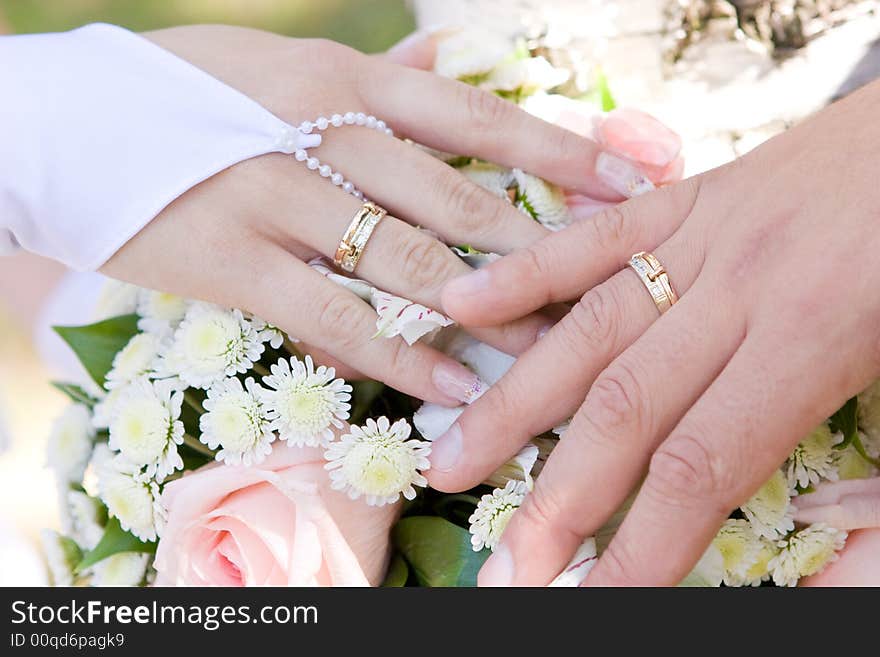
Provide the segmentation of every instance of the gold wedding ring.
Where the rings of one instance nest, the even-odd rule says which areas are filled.
[[[646,252],[639,252],[632,256],[628,264],[637,274],[650,293],[655,304],[661,314],[665,313],[677,302],[678,298],[669,280],[666,270],[655,256]]]
[[[337,249],[333,260],[340,268],[349,273],[353,273],[369,239],[374,229],[381,219],[387,214],[386,210],[371,202],[365,202],[354,216]]]

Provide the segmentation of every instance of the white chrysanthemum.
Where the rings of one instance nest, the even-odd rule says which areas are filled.
[[[401,494],[407,499],[414,499],[416,494],[414,486],[427,486],[427,480],[420,472],[429,469],[430,442],[410,439],[411,429],[409,423],[402,419],[392,424],[383,416],[379,420],[367,419],[364,427],[351,426],[349,433],[343,435],[325,450],[326,467],[329,471],[333,489],[346,491],[350,499],[356,499],[363,495],[369,505],[380,506],[396,502]]]
[[[511,480],[503,488],[496,488],[492,492],[482,496],[474,512],[469,518],[472,547],[474,551],[481,551],[484,547],[494,550],[498,544],[505,529],[515,510],[519,508],[524,500],[528,490],[526,482]]]
[[[106,389],[111,390],[124,385],[141,376],[148,374],[153,368],[160,349],[160,339],[157,335],[150,333],[139,333],[132,337],[125,347],[116,354],[113,360],[111,369],[106,378]]]
[[[761,546],[758,552],[755,560],[751,567],[747,570],[742,581],[742,585],[755,587],[759,586],[764,582],[770,579],[771,575],[770,563],[779,553],[779,549],[775,542],[762,537],[760,541]]]
[[[262,393],[266,416],[270,421],[269,430],[278,432],[280,438],[292,446],[316,446],[329,444],[334,438],[333,427],[342,428],[349,415],[352,387],[340,378],[335,378],[335,368],[323,366],[315,368],[311,356],[306,356],[304,362],[294,357],[289,360],[282,359],[270,367],[271,374],[263,378],[263,383],[271,389]]]
[[[76,482],[81,480],[91,453],[95,431],[92,424],[89,409],[83,404],[72,404],[54,422],[49,438],[47,461],[49,466],[53,469],[60,480]]]
[[[461,30],[437,43],[434,72],[442,76],[459,79],[469,79],[486,75],[503,60],[511,55],[514,49],[510,41],[498,35],[474,30]]]
[[[195,303],[190,307],[175,333],[170,347],[163,356],[161,373],[177,376],[189,386],[205,389],[227,377],[246,372],[259,360],[265,348],[252,324],[245,319],[239,310],[228,310],[206,303]]]
[[[141,288],[134,285],[113,279],[107,279],[100,292],[92,314],[93,321],[97,322],[114,317],[136,313]]]
[[[776,470],[769,480],[744,504],[740,507],[755,532],[759,535],[771,540],[779,539],[794,529],[793,510],[791,503],[791,487],[785,474],[780,470]]]
[[[571,223],[571,218],[562,189],[535,176],[526,173],[518,169],[513,170],[518,187],[518,207],[534,218],[547,228],[553,230],[560,230]]]
[[[803,440],[798,445],[789,458],[787,470],[788,479],[791,486],[798,486],[803,489],[824,479],[835,481],[839,479],[836,467],[836,451],[833,447],[843,441],[843,435],[839,432],[833,435],[827,424],[822,424]]]
[[[183,444],[184,426],[179,419],[183,400],[183,393],[175,388],[173,382],[159,381],[152,382],[145,378],[139,378],[126,386],[109,429],[109,445],[111,449],[119,451],[126,460],[138,468],[145,468],[147,477],[155,477],[159,481],[176,470],[184,467],[177,450],[178,445]]]
[[[278,349],[284,344],[285,335],[283,331],[277,327],[256,316],[251,316],[249,319],[261,342],[268,343],[274,349]]]
[[[570,71],[555,67],[543,57],[538,57],[507,59],[494,68],[481,86],[488,90],[506,92],[516,92],[522,96],[526,96],[541,91],[547,90],[565,83],[570,76]]]
[[[494,195],[506,199],[508,198],[508,189],[514,184],[514,175],[510,169],[500,167],[494,164],[480,161],[475,161],[467,165],[458,168],[459,172],[481,187],[492,193]]]
[[[124,387],[117,387],[107,392],[94,406],[92,422],[93,426],[98,429],[108,429],[119,408],[119,402],[124,396]]]
[[[149,558],[148,554],[133,552],[120,552],[112,555],[98,562],[93,568],[93,574],[90,582],[90,586],[107,587],[139,586],[144,580]]]
[[[729,519],[723,525],[712,542],[722,555],[724,568],[723,583],[728,586],[740,586],[744,584],[747,574],[751,567],[755,565],[762,547],[762,542],[760,538],[752,529],[750,525],[746,520],[738,519]]]
[[[770,561],[769,566],[775,584],[779,586],[795,586],[800,578],[819,573],[830,563],[836,560],[846,541],[847,533],[820,523],[817,523],[795,533],[786,540],[779,542],[780,552]]]
[[[187,312],[190,302],[183,298],[173,294],[151,290],[143,289],[138,296],[137,311],[141,318],[138,323],[138,327],[142,330],[163,336],[172,333],[177,328]]]
[[[436,311],[403,298],[395,296],[377,289],[373,288],[371,296],[371,305],[375,308],[377,315],[377,331],[374,337],[380,337],[391,338],[399,335],[411,346],[421,338],[437,331],[454,323],[451,319]]]
[[[276,436],[269,428],[269,422],[262,404],[262,396],[265,391],[256,384],[253,378],[248,377],[243,387],[240,379],[232,377],[216,384],[209,389],[203,405],[206,412],[200,417],[201,441],[212,449],[220,448],[215,459],[230,465],[244,465],[248,466],[262,462],[271,451],[271,444]]]
[[[104,532],[103,524],[105,516],[103,505],[97,500],[78,490],[68,490],[63,508],[69,516],[70,533],[79,545],[88,550],[93,549],[100,541]]]
[[[99,493],[110,514],[118,519],[122,528],[144,541],[154,541],[161,533],[167,514],[160,501],[160,491],[156,481],[141,473],[138,468],[121,457],[121,455],[102,463],[97,472]]]
[[[53,585],[58,586],[71,586],[74,579],[74,570],[81,557],[81,551],[73,540],[52,530],[44,529],[40,535],[43,549],[49,568]]]

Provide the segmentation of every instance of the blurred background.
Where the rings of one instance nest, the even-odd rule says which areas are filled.
[[[571,49],[578,59],[602,68],[619,105],[638,107],[657,116],[682,135],[689,175],[730,161],[836,99],[880,75],[880,0],[9,0],[7,0],[0,0],[0,35],[67,30],[94,21],[111,22],[139,31],[181,24],[207,22],[246,25],[294,36],[319,36],[334,39],[368,52],[382,51],[418,26],[462,26],[511,33],[539,34]],[[58,527],[55,484],[45,465],[45,444],[53,418],[66,401],[47,384],[51,378],[69,378],[70,361],[64,359],[48,328],[49,323],[89,318],[89,282],[66,272],[61,266],[30,255],[20,254],[0,260],[0,585],[46,581],[36,549],[40,527]],[[0,67],[27,63],[0,61]]]

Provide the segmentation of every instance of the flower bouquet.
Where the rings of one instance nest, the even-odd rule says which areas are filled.
[[[93,325],[55,329],[79,357],[92,382],[84,385],[55,384],[74,402],[55,423],[47,458],[57,477],[63,519],[61,531],[44,531],[44,545],[55,585],[298,585],[473,586],[478,571],[530,489],[566,426],[535,437],[482,485],[460,494],[445,494],[426,487],[431,441],[444,432],[463,410],[423,402],[372,381],[344,382],[331,367],[316,364],[300,341],[248,313],[111,281],[104,290]],[[819,572],[843,546],[846,533],[824,525],[795,526],[792,499],[821,481],[875,476],[880,452],[880,389],[853,400],[803,441],[770,480],[727,521],[685,585],[794,585],[800,577]],[[516,42],[460,32],[439,43],[436,72],[494,91],[536,115],[591,137],[640,164],[655,185],[679,179],[682,169],[679,137],[645,114],[617,109],[600,70],[580,68],[565,55],[524,40]],[[482,382],[471,402],[506,373],[514,359],[469,336],[439,312],[386,293],[317,259],[310,263],[315,270],[356,293],[376,310],[376,339],[426,340],[473,370]],[[553,231],[588,218],[607,204],[562,189],[524,172],[454,154],[433,153]],[[586,540],[553,585],[579,585],[627,512],[624,506],[597,535]],[[451,249],[474,268],[498,258],[458,244]]]

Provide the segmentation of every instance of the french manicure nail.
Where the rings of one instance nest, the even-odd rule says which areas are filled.
[[[480,269],[451,280],[446,287],[445,293],[464,297],[482,293],[490,287],[490,273],[484,269]]]
[[[459,461],[462,451],[462,433],[458,423],[454,423],[446,432],[432,442],[430,458],[432,469],[443,473],[451,471]]]
[[[480,378],[468,368],[456,362],[445,361],[436,365],[432,372],[432,380],[436,388],[444,394],[449,396],[458,401],[469,404],[482,395],[486,387]]]
[[[653,183],[631,162],[603,151],[596,159],[596,174],[599,179],[620,194],[629,198],[644,194],[655,189]]]
[[[498,546],[479,572],[478,579],[478,585],[482,587],[508,587],[512,585],[514,572],[514,568],[513,559],[509,549],[503,544]]]

